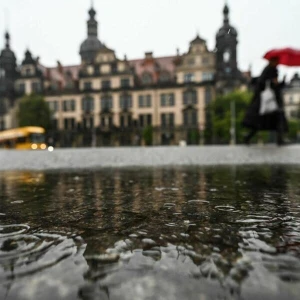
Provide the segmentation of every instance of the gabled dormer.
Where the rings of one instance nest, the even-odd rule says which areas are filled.
[[[20,96],[24,94],[39,93],[43,92],[43,77],[42,72],[39,67],[38,64],[38,59],[34,59],[30,51],[26,50],[25,54],[25,58],[23,60],[19,70],[19,74],[17,79],[15,83],[15,89],[16,91]]]
[[[215,60],[214,53],[209,51],[207,47],[206,41],[197,34],[196,38],[191,41],[189,47],[187,54],[183,54],[180,60],[176,65],[176,71],[177,83],[182,84],[188,84],[199,83],[207,81],[212,81],[214,78],[214,74]]]

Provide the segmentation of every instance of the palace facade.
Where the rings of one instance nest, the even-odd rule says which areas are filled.
[[[223,11],[223,24],[216,36],[216,47],[214,51],[209,50],[205,40],[198,35],[188,45],[186,53],[162,57],[155,57],[152,52],[146,52],[144,58],[131,60],[117,57],[114,50],[106,46],[98,37],[98,24],[96,18],[96,12],[93,7],[89,11],[89,18],[87,22],[87,37],[80,46],[81,65],[63,66],[59,61],[54,68],[45,67],[27,50],[21,65],[16,65],[16,58],[10,44],[10,36],[7,32],[5,36],[6,44],[0,55],[0,130],[18,126],[16,116],[18,100],[28,94],[35,93],[43,95],[52,112],[52,129],[48,132],[55,146],[67,147],[74,146],[107,146],[152,144],[156,145],[177,144],[184,140],[188,144],[204,144],[204,131],[209,125],[209,116],[206,111],[206,107],[215,97],[217,93],[223,93],[246,86],[248,78],[238,70],[237,57],[238,32],[229,22],[229,9],[226,4]]]

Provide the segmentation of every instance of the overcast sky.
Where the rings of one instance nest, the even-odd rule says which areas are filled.
[[[99,24],[99,39],[109,47],[115,50],[118,57],[123,58],[125,53],[129,59],[144,57],[144,52],[153,51],[155,56],[176,55],[176,48],[179,48],[181,53],[186,52],[190,41],[199,33],[202,38],[206,39],[209,49],[213,50],[215,46],[215,36],[223,21],[222,11],[226,0],[94,0],[94,6],[97,12],[96,18]],[[91,0],[0,0],[0,48],[4,48],[4,41],[3,34],[8,26],[11,37],[11,45],[17,56],[18,62],[23,59],[25,50],[29,47],[34,56],[40,56],[42,65],[55,66],[58,59],[64,65],[71,65],[80,63],[79,46],[86,36],[86,22],[88,18],[88,11],[91,6]],[[247,70],[251,64],[254,75],[258,75],[266,62],[261,58],[267,50],[277,47],[290,47],[300,48],[300,0],[228,0],[230,8],[230,23],[237,28],[239,35],[238,58],[240,70]],[[280,68],[281,74],[288,73],[289,76],[300,69]]]

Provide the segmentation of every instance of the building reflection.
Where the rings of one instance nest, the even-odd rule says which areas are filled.
[[[297,179],[300,171],[294,168],[262,166],[258,167],[207,167],[108,169],[95,171],[67,172],[4,172],[0,174],[0,213],[0,222],[7,224],[24,223],[47,232],[74,233],[80,235],[86,243],[84,254],[89,270],[85,275],[85,280],[98,280],[99,271],[104,277],[106,270],[103,265],[109,266],[121,260],[123,265],[143,267],[157,265],[163,268],[172,268],[180,273],[188,270],[197,276],[220,278],[227,278],[237,268],[237,264],[246,252],[264,253],[274,248],[279,253],[299,253],[299,247],[295,247],[300,235],[299,224],[300,208],[299,185]],[[118,254],[117,261],[102,261],[104,255]],[[245,280],[244,274],[240,279],[239,285]],[[90,257],[101,257],[96,262]]]

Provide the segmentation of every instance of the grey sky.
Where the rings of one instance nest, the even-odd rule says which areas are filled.
[[[224,0],[94,0],[94,6],[97,12],[96,16],[99,23],[99,39],[109,47],[115,50],[118,57],[123,58],[124,54],[130,59],[143,57],[145,51],[153,51],[155,56],[175,55],[177,47],[183,54],[188,48],[189,42],[195,37],[197,32],[207,41],[209,49],[213,50],[215,43],[215,35],[222,23]],[[16,54],[19,62],[23,59],[25,50],[29,47],[34,56],[40,56],[42,65],[55,66],[58,59],[64,65],[80,63],[79,46],[86,36],[86,22],[91,4],[91,0],[0,0],[0,48],[4,46],[3,34],[8,25],[12,40],[12,47]],[[239,35],[238,57],[240,69],[246,70],[251,63],[254,75],[259,74],[265,62],[261,57],[269,48],[290,46],[300,48],[300,0],[228,0],[230,7],[230,23],[237,28]],[[281,68],[281,74],[288,72],[289,76],[300,68]]]

